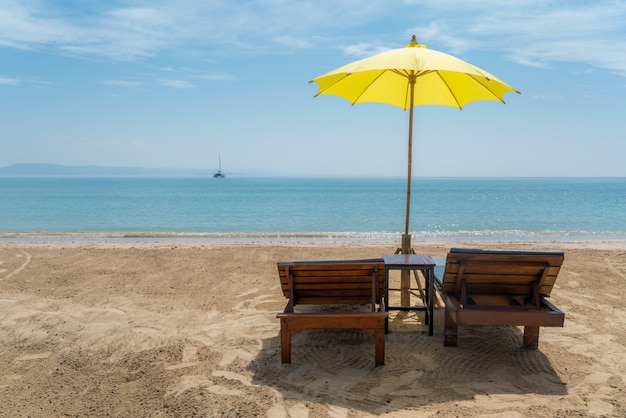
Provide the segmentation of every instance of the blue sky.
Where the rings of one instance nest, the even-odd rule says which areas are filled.
[[[21,163],[215,169],[221,152],[223,172],[232,176],[280,175],[405,176],[409,112],[382,104],[351,105],[341,98],[326,95],[314,98],[318,86],[307,81],[332,69],[383,50],[403,47],[414,33],[427,47],[455,55],[488,71],[523,93],[505,95],[506,105],[495,102],[473,102],[461,110],[433,105],[415,108],[413,176],[626,176],[626,134],[623,127],[626,112],[626,1],[503,0],[307,1],[271,0],[247,1],[143,0],[0,0],[0,167]]]

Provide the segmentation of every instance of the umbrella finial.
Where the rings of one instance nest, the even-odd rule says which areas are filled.
[[[408,48],[413,47],[422,48],[426,48],[426,45],[422,44],[419,43],[416,38],[416,35],[412,35],[412,37],[411,41],[404,47]]]

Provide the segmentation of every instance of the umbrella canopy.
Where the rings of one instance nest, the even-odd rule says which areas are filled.
[[[504,102],[503,95],[508,92],[520,92],[484,70],[450,55],[430,49],[417,41],[415,35],[406,47],[387,51],[346,65],[315,78],[309,82],[318,83],[319,91],[315,97],[325,93],[345,98],[353,104],[369,102],[384,103],[410,110],[408,152],[408,173],[405,236],[409,234],[412,153],[412,139],[413,107],[421,105],[438,105],[456,107],[460,109],[466,104],[474,101],[489,100]]]

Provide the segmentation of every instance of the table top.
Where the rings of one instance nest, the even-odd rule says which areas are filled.
[[[435,263],[430,255],[426,254],[384,254],[383,259],[386,266],[395,267],[407,267],[411,266],[422,267],[431,267],[435,266]]]

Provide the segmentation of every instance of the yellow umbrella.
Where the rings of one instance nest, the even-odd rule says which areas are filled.
[[[411,42],[404,48],[390,50],[343,66],[311,80],[319,85],[319,91],[315,97],[321,94],[337,95],[346,99],[353,104],[369,102],[385,103],[410,110],[408,149],[408,176],[405,233],[403,238],[402,253],[408,253],[410,245],[409,224],[411,183],[413,106],[421,105],[438,105],[456,107],[460,109],[469,102],[484,100],[492,100],[504,103],[503,95],[508,92],[519,92],[491,74],[458,58],[435,50],[427,49],[425,45],[418,43],[414,34]]]

